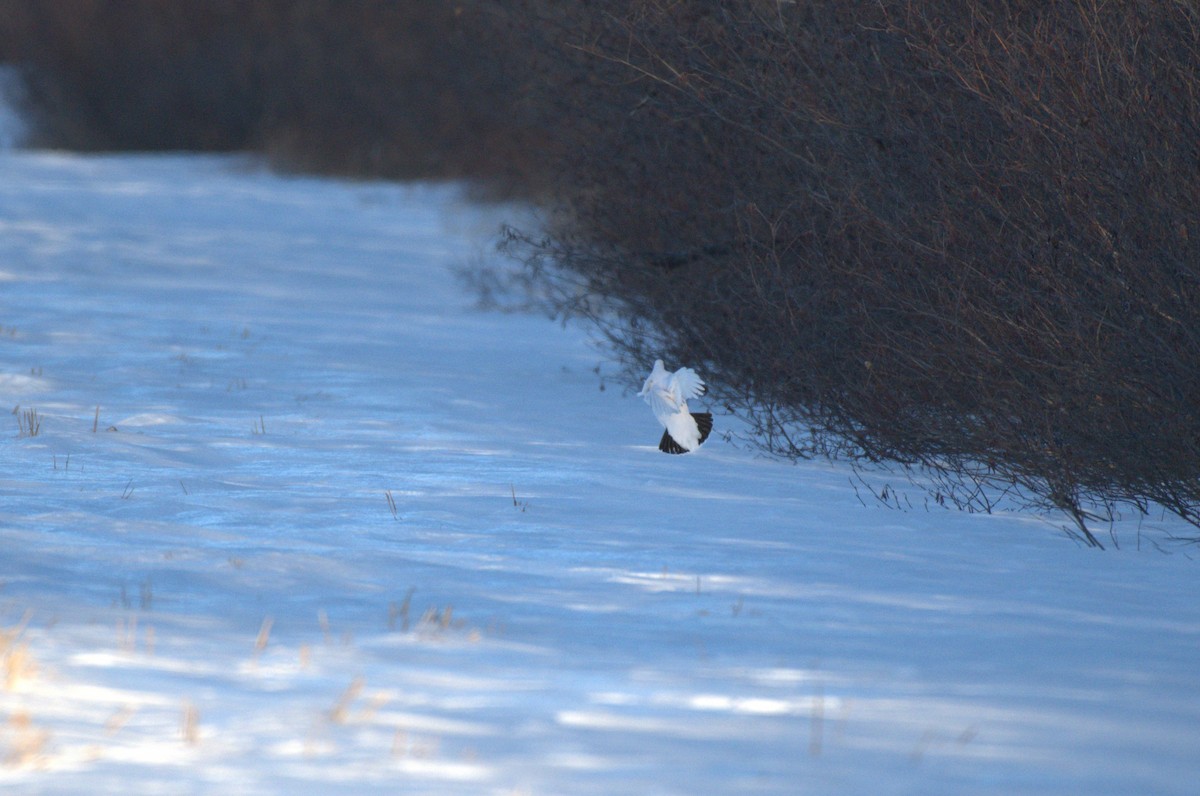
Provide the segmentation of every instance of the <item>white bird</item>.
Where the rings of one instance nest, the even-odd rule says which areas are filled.
[[[661,451],[673,454],[682,454],[696,449],[708,438],[713,426],[712,413],[691,413],[686,400],[703,395],[707,387],[692,369],[684,367],[672,373],[666,370],[662,360],[658,359],[638,396],[644,398],[665,430],[659,445]]]

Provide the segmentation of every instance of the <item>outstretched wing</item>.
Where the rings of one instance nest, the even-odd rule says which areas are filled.
[[[652,411],[661,424],[666,425],[668,419],[680,411],[680,403],[674,390],[670,390],[661,385],[654,385],[646,392],[644,396]]]
[[[661,424],[670,428],[670,423],[677,423],[681,414],[688,418],[687,400],[703,394],[706,389],[704,383],[692,369],[684,367],[673,373],[666,370],[661,359],[656,361],[652,370],[638,395],[644,398]]]
[[[673,373],[669,382],[669,389],[676,394],[680,403],[689,399],[703,395],[706,391],[706,386],[692,368],[682,367]]]

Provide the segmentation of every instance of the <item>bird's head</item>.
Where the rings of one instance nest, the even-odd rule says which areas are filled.
[[[661,375],[666,373],[665,367],[661,359],[656,359],[651,373],[647,378],[641,390],[637,395],[644,398],[649,391],[654,380]]]

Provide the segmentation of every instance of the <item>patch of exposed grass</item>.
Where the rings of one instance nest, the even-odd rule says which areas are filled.
[[[36,666],[29,653],[28,642],[24,637],[31,615],[28,611],[14,627],[0,630],[0,672],[3,676],[5,690],[12,690],[22,681],[31,677],[36,672]]]
[[[19,405],[13,408],[12,414],[17,418],[20,437],[34,437],[38,435],[40,431],[41,421],[36,409],[32,408],[22,409]]]

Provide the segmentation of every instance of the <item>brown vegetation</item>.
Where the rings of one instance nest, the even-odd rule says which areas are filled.
[[[81,0],[0,0],[0,53],[20,64],[25,80],[24,106],[32,121],[35,145],[87,150],[259,150],[286,168],[380,177],[499,177],[521,162],[529,143],[512,122],[507,95],[487,63],[487,53],[463,35],[459,5],[446,2],[296,0]]]
[[[764,447],[787,456],[826,454],[902,462],[934,476],[936,497],[986,510],[999,489],[1069,512],[1090,542],[1083,506],[1156,501],[1194,523],[1200,518],[1200,281],[1195,209],[1200,201],[1200,20],[1194,5],[1174,2],[932,3],[648,2],[555,4],[560,58],[570,59],[546,105],[571,97],[558,228],[531,251],[576,278],[559,299],[562,309],[592,312],[636,364],[663,355],[718,375],[723,400],[750,419]]]

